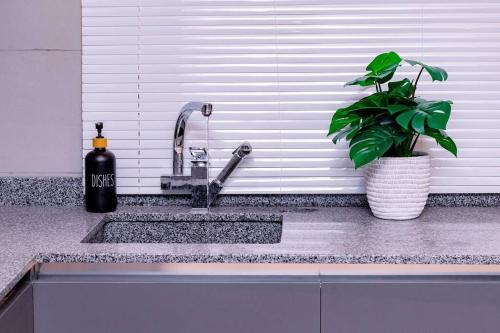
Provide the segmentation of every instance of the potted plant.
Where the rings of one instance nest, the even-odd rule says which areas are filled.
[[[444,69],[427,65],[418,61],[403,59],[395,52],[388,52],[379,55],[366,67],[367,73],[363,76],[345,84],[374,88],[375,92],[346,107],[336,110],[332,118],[328,135],[333,135],[333,144],[344,138],[349,142],[350,156],[356,169],[366,165],[365,179],[368,202],[374,215],[380,218],[401,220],[416,218],[421,214],[427,201],[430,179],[430,157],[425,153],[414,151],[417,142],[421,136],[427,136],[436,140],[437,144],[456,156],[457,148],[454,142],[445,132],[451,111],[451,101],[431,101],[418,97],[416,93],[418,84],[424,71],[429,74],[433,81],[445,81],[449,75]],[[421,68],[415,80],[405,79],[391,82],[396,71],[404,63]]]

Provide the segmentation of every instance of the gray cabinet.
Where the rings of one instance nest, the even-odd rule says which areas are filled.
[[[322,283],[321,301],[322,333],[435,333],[469,333],[473,332],[490,333],[498,333],[500,329],[500,281],[481,279],[471,279],[449,278],[435,279],[430,277],[417,279],[406,278],[398,279],[360,279],[344,280],[326,278]]]
[[[212,333],[256,333],[309,333],[320,332],[320,288],[319,279],[308,277],[297,278],[255,277],[232,277],[224,278],[207,276],[194,279],[178,277],[164,280],[156,278],[139,281],[130,278],[102,277],[98,279],[88,280],[73,277],[71,280],[39,280],[34,283],[36,333],[107,333],[111,332],[130,333],[146,332],[151,333]]]
[[[143,332],[154,333],[362,333],[498,333],[500,325],[500,276],[496,274],[488,275],[375,275],[369,276],[328,274],[311,267],[302,275],[291,268],[287,272],[283,267],[242,273],[238,268],[224,268],[227,276],[211,275],[208,265],[202,270],[196,266],[185,268],[174,266],[129,266],[125,264],[111,267],[87,266],[82,267],[67,265],[42,268],[33,284],[35,333],[106,333],[110,332],[131,333]],[[232,276],[226,272],[239,272]]]
[[[33,323],[33,299],[32,288],[30,284],[22,284],[5,302],[0,308],[0,332],[5,333],[33,333],[34,326]]]

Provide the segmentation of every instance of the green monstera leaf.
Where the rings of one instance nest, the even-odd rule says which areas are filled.
[[[382,110],[386,108],[388,101],[388,97],[387,93],[383,92],[384,93],[375,93],[363,98],[347,107],[339,109],[337,112],[348,113],[358,112],[362,110]]]
[[[370,64],[365,69],[369,72],[363,76],[356,79],[345,84],[350,85],[371,86],[377,83],[382,84],[387,82],[393,78],[394,74],[402,60],[402,59],[396,52],[390,51],[392,52],[383,53],[374,58]]]
[[[330,125],[329,131],[327,137],[349,125],[353,125],[364,117],[380,113],[386,111],[387,101],[387,93],[376,93],[362,99],[355,103],[347,107],[339,109],[333,115]]]
[[[428,128],[424,134],[428,136],[434,138],[439,145],[451,153],[456,157],[458,152],[457,146],[456,145],[454,141],[449,137],[445,131],[441,130],[434,129]]]
[[[354,164],[356,169],[365,165],[383,156],[394,145],[401,143],[407,136],[390,126],[375,125],[364,130],[355,135],[350,142],[350,157]]]
[[[374,84],[379,83],[381,83],[379,84],[385,83],[392,79],[393,75],[394,75],[394,71],[390,70],[377,74],[372,74],[370,73],[356,79],[352,81],[350,81],[345,84],[346,86],[351,85],[358,85],[363,87],[376,85]]]
[[[366,70],[375,74],[379,74],[385,71],[390,70],[396,70],[402,59],[395,51],[391,51],[386,53],[383,53],[375,57],[372,61],[366,68]]]
[[[388,84],[389,92],[389,96],[393,97],[410,98],[412,94],[414,89],[413,85],[409,79],[404,79],[400,81],[391,82]]]
[[[396,122],[402,127],[407,130],[412,129],[421,134],[425,134],[426,126],[432,129],[445,130],[451,113],[451,102],[447,101],[421,101],[416,106],[405,110],[402,110],[396,118]]]
[[[439,67],[430,66],[418,61],[411,60],[405,59],[406,60],[404,61],[413,66],[418,65],[422,66],[432,78],[432,81],[443,81],[447,80],[448,76],[448,73],[443,69]]]
[[[358,121],[354,123],[351,123],[350,126],[345,128],[341,130],[332,138],[332,142],[335,144],[339,141],[344,138],[346,138],[346,140],[351,140],[358,132],[364,128],[374,125],[377,121],[377,116],[370,116],[366,118],[362,118]]]
[[[360,118],[357,114],[351,113],[345,113],[337,111],[333,116],[330,125],[328,136],[332,135],[334,133],[343,129],[347,126],[360,120]]]
[[[343,130],[338,131],[336,135],[332,138],[332,142],[335,144],[339,141],[345,137],[347,137],[351,132],[356,131],[357,131],[359,127],[358,126],[360,125],[351,125],[351,126],[341,129]]]

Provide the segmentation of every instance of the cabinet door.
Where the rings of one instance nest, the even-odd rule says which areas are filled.
[[[320,332],[320,290],[319,281],[288,282],[284,281],[255,281],[250,278],[232,282],[230,278],[224,281],[212,281],[208,277],[205,281],[187,282],[142,282],[110,281],[83,282],[41,281],[35,283],[35,321],[36,333],[107,333],[111,332],[130,333],[184,333],[236,333],[309,333]]]
[[[31,285],[27,284],[19,288],[2,306],[0,310],[0,332],[11,333],[33,333],[33,297]]]
[[[422,280],[412,281],[383,281],[338,282],[332,281],[323,283],[321,292],[322,322],[322,333],[474,333],[498,333],[500,329],[500,282],[490,281],[454,281],[450,279],[443,281]]]

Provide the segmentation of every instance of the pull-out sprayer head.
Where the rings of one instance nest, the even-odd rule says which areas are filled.
[[[242,144],[233,151],[233,155],[236,155],[240,157],[241,158],[243,158],[248,155],[252,152],[252,147],[249,142],[243,142]]]
[[[246,142],[242,144],[233,151],[233,155],[227,164],[220,173],[215,180],[217,183],[223,184],[226,180],[232,173],[237,167],[243,158],[250,154],[252,150],[250,143]]]
[[[252,147],[249,142],[244,142],[233,151],[233,155],[227,164],[219,174],[216,179],[211,182],[209,186],[209,206],[215,199],[217,195],[222,189],[224,183],[227,179],[237,167],[242,160],[248,155],[252,152]]]

